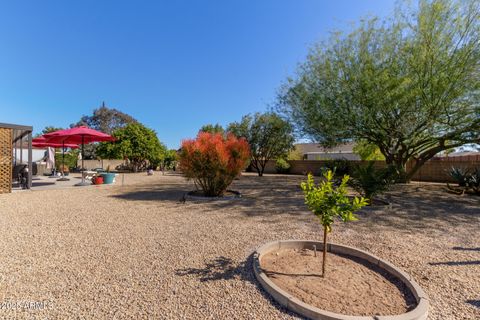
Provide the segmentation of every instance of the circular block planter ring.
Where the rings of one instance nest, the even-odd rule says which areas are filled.
[[[276,241],[265,244],[256,250],[253,257],[253,267],[255,275],[261,285],[271,296],[276,302],[290,310],[310,319],[329,320],[426,320],[428,315],[429,301],[427,296],[418,284],[406,273],[389,263],[379,258],[364,251],[351,247],[331,243],[327,244],[327,248],[328,252],[342,254],[360,258],[376,265],[390,274],[394,276],[404,283],[415,297],[417,305],[414,309],[404,314],[384,316],[357,316],[345,315],[323,310],[305,303],[282,289],[271,280],[262,269],[260,263],[263,256],[275,250],[286,249],[313,249],[314,244],[318,251],[323,250],[323,242],[304,240],[286,240],[284,241]]]

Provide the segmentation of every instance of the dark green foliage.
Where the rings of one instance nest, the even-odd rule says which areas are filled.
[[[374,198],[378,195],[388,190],[395,181],[397,174],[395,169],[392,165],[385,168],[377,169],[374,166],[374,162],[370,162],[366,165],[358,165],[354,167],[351,180],[349,181],[349,185],[365,198],[369,199],[371,205],[374,201]]]
[[[270,160],[286,157],[293,148],[294,139],[293,132],[293,128],[291,124],[283,119],[278,114],[271,112],[265,113],[256,113],[252,115],[243,116],[241,121],[232,123],[228,126],[227,131],[234,134],[235,136],[245,138],[250,146],[251,152],[251,167],[255,169],[260,177],[262,176],[266,165],[269,159]]]
[[[131,123],[124,127],[116,130],[113,134],[116,140],[112,142],[103,142],[98,145],[97,154],[104,159],[124,159],[128,161],[133,171],[143,170],[149,167],[160,165],[164,157],[167,148],[160,142],[154,130],[148,128],[139,123]]]
[[[77,163],[79,151],[78,149],[73,150],[73,149],[64,154],[64,165],[70,170],[74,169],[77,167]],[[55,155],[55,167],[59,170],[60,170],[62,163],[62,154],[57,152]],[[61,147],[60,149],[55,149],[61,151]]]
[[[63,128],[51,126],[46,126],[42,131],[42,135],[45,134],[61,130],[63,130]]]
[[[330,160],[326,160],[324,166],[326,170],[330,170],[337,176],[351,175],[352,171],[352,165],[350,161],[345,159],[332,159]]]
[[[225,132],[224,128],[219,124],[218,123],[214,125],[210,124],[209,124],[202,126],[199,132],[206,132],[214,134],[217,133],[224,134]]]
[[[107,108],[104,102],[101,107],[93,110],[93,114],[91,116],[83,115],[79,122],[70,125],[70,127],[82,126],[86,126],[91,128],[111,135],[116,130],[124,127],[132,123],[137,123],[137,120],[131,116],[120,111],[114,108]],[[93,143],[85,145],[84,152],[85,159],[96,159],[98,156],[96,152],[98,144]]]
[[[280,158],[276,160],[275,169],[276,167],[276,172],[279,173],[284,174],[289,173],[290,168],[290,164],[285,159],[281,158]]]

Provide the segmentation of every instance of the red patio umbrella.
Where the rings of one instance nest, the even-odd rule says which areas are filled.
[[[74,149],[79,147],[78,144],[61,143],[57,143],[47,142],[47,138],[43,137],[45,136],[42,136],[32,139],[32,146],[41,148],[45,147],[62,148],[62,171],[61,169],[62,177],[56,180],[59,181],[67,181],[70,179],[66,178],[65,179],[64,170],[64,156],[65,148],[70,148]]]
[[[91,129],[85,126],[80,126],[69,129],[56,131],[51,133],[45,134],[44,136],[48,142],[57,143],[82,144],[82,148],[81,152],[82,156],[82,171],[84,168],[84,144],[86,143],[108,141],[112,141],[115,139],[109,135],[93,129]],[[82,173],[82,181],[79,185],[85,185],[84,175]]]
[[[62,143],[55,143],[47,142],[46,138],[42,136],[35,138],[32,139],[32,146],[34,147],[41,148],[45,147],[62,148],[70,148],[74,149],[79,147],[78,144]]]

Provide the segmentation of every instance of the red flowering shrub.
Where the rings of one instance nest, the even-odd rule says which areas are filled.
[[[197,185],[202,189],[205,196],[212,197],[223,195],[236,176],[245,168],[250,156],[250,150],[248,144],[244,138],[239,139],[231,134],[226,137],[219,133],[214,134],[206,132],[200,132],[195,140],[183,140],[180,155],[179,164],[180,168],[186,177],[194,180]]]

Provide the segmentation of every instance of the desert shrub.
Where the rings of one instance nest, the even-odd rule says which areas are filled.
[[[327,244],[327,234],[332,231],[332,226],[335,218],[339,218],[344,222],[357,220],[354,214],[354,212],[360,209],[367,204],[367,200],[362,197],[361,198],[355,197],[352,199],[349,198],[347,192],[347,184],[349,180],[349,175],[344,175],[339,185],[335,187],[334,180],[334,172],[330,170],[324,174],[323,178],[317,186],[314,182],[313,176],[309,173],[307,181],[300,184],[305,196],[305,202],[309,209],[319,218],[324,230],[323,239],[324,246],[323,250],[322,273],[322,278],[325,274]]]
[[[179,159],[179,166],[181,170],[188,179],[193,179],[196,185],[201,188],[205,196],[212,197],[223,195],[236,176],[244,169],[247,164],[250,154],[248,143],[242,138],[238,139],[234,135],[230,134],[225,137],[220,133],[199,132],[196,139],[183,141]]]
[[[376,196],[388,190],[395,181],[396,175],[395,169],[391,166],[379,169],[375,169],[373,161],[365,165],[358,165],[354,167],[351,179],[348,184],[364,197],[370,200],[370,204],[372,204]]]
[[[346,159],[333,159],[325,161],[324,168],[321,169],[320,175],[322,175],[329,170],[331,170],[334,174],[335,175],[339,176],[350,175],[352,171],[352,166],[350,161]]]
[[[275,168],[277,173],[288,173],[290,169],[290,165],[285,159],[281,158],[280,158],[276,160]]]

